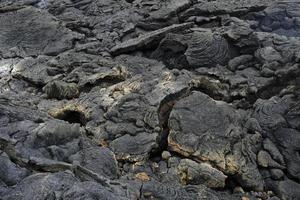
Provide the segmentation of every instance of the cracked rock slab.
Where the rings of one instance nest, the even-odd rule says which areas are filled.
[[[192,27],[194,23],[186,23],[182,24],[175,24],[155,31],[147,33],[147,34],[139,36],[138,38],[131,39],[113,47],[110,52],[114,55],[120,55],[120,54],[129,52],[142,49],[142,48],[146,48],[154,44],[154,43],[158,43],[165,35],[171,32],[174,32],[184,30]]]
[[[23,57],[29,56],[44,55],[56,55],[59,53],[72,48],[73,46],[73,41],[80,36],[68,29],[54,17],[47,12],[42,10],[37,9],[33,7],[26,7],[26,8],[18,10],[14,12],[6,12],[0,14],[0,44],[1,42],[0,52],[3,54],[9,54],[13,55],[16,54]]]

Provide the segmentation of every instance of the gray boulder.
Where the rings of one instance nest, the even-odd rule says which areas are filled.
[[[171,112],[169,122],[170,133],[168,140],[170,149],[186,157],[192,157],[197,160],[208,161],[225,173],[233,174],[237,174],[241,183],[246,187],[250,187],[261,190],[263,185],[263,182],[256,165],[256,161],[255,144],[261,140],[259,134],[253,135],[247,135],[242,128],[242,121],[244,117],[243,112],[236,110],[232,107],[224,102],[214,100],[202,93],[198,92],[194,92],[189,96],[178,101]],[[248,152],[246,155],[241,153],[243,145],[249,146],[244,150]]]

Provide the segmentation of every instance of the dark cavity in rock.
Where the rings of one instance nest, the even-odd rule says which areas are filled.
[[[78,123],[82,126],[86,125],[87,121],[85,114],[82,112],[74,110],[64,110],[55,116],[55,118],[66,121],[70,123]]]

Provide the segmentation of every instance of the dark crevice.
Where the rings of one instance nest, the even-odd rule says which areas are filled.
[[[124,0],[128,3],[132,3],[136,0]]]
[[[84,113],[79,111],[73,110],[64,110],[55,116],[55,118],[66,121],[70,123],[78,123],[82,126],[85,126],[87,122],[87,119]]]
[[[140,188],[139,191],[140,192],[139,197],[141,200],[143,197],[143,190],[144,184],[142,183]]]
[[[240,186],[240,185],[236,179],[233,175],[227,175],[227,177],[225,181],[225,187],[223,188],[214,188],[215,191],[227,191],[234,192],[234,190],[235,188]]]
[[[159,157],[160,157],[162,152],[168,149],[168,144],[169,128],[168,123],[170,114],[176,102],[181,99],[188,96],[191,93],[190,88],[186,88],[176,93],[168,95],[161,101],[158,111],[158,115],[159,123],[161,129],[161,133],[159,137],[158,138],[158,148],[154,151],[151,153],[150,158]]]

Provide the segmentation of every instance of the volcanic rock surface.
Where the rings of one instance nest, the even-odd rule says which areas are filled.
[[[138,0],[1,0],[0,5],[0,200],[47,200],[51,199],[74,200],[98,199],[119,200],[144,200],[148,199],[169,200],[180,199],[246,200],[250,199],[273,200],[295,200],[300,198],[300,1],[296,0]]]

